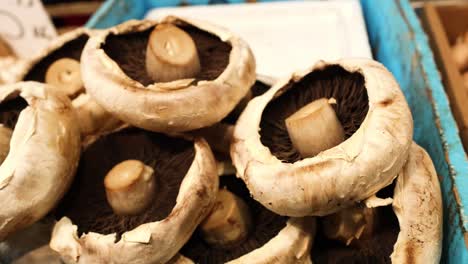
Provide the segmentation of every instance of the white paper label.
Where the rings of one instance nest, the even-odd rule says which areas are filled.
[[[11,47],[19,57],[30,57],[35,55],[40,50],[47,46],[50,40],[54,39],[57,35],[56,31],[40,0],[1,0],[2,2],[0,6],[0,35]]]

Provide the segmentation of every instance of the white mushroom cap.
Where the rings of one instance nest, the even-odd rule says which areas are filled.
[[[303,218],[290,218],[287,222],[285,227],[273,238],[261,247],[254,250],[236,259],[232,260],[226,263],[233,264],[241,264],[245,263],[264,264],[274,263],[291,264],[307,264],[311,263],[310,253],[313,243],[316,230],[316,219],[312,217],[305,217]],[[173,261],[168,263],[175,264],[194,263],[193,261],[179,254]]]
[[[412,117],[406,101],[395,79],[379,62],[363,59],[349,59],[332,62],[320,62],[313,67],[303,72],[297,73],[276,83],[268,92],[251,100],[236,124],[231,147],[231,156],[239,177],[243,179],[255,199],[271,210],[281,215],[297,216],[316,215],[320,216],[332,213],[365,199],[391,183],[406,161],[412,138],[413,126]],[[291,163],[284,163],[272,154],[269,148],[263,145],[260,140],[259,128],[263,112],[268,103],[291,87],[288,83],[299,81],[310,72],[323,69],[332,65],[337,65],[349,72],[358,72],[363,76],[369,102],[368,113],[358,130],[349,138],[340,144],[322,152],[316,156]]]
[[[287,222],[286,226],[277,235],[263,246],[237,259],[227,262],[231,264],[254,263],[259,264],[275,263],[294,264],[298,263],[299,264],[311,263],[310,253],[315,234],[316,224],[316,220],[311,217],[305,217],[303,218],[290,218]]]
[[[175,255],[186,242],[199,224],[211,210],[218,190],[218,179],[215,160],[205,140],[199,138],[194,140],[195,156],[191,165],[181,184],[175,205],[168,217],[160,221],[143,224],[134,229],[124,233],[119,241],[116,241],[116,234],[103,235],[91,232],[84,234],[79,237],[77,231],[78,227],[72,223],[68,217],[64,217],[54,226],[50,247],[61,254],[64,259],[70,263],[166,263]]]
[[[68,76],[69,80],[77,83],[66,88],[55,86],[49,86],[66,93],[72,100],[73,105],[77,110],[78,118],[84,145],[88,144],[95,137],[115,129],[122,125],[122,122],[108,113],[91,98],[85,91],[82,86],[82,82],[76,79],[80,73],[74,73],[70,76]],[[100,31],[83,28],[77,28],[54,39],[46,48],[42,50],[35,56],[29,59],[18,61],[8,73],[7,79],[12,83],[24,80],[33,69],[49,56],[53,56],[53,54],[65,46],[71,43],[81,37],[90,37]],[[47,74],[52,71],[56,72],[58,68],[51,69],[54,64],[60,68],[61,66],[56,64],[66,64],[72,62],[69,67],[73,68],[77,62],[72,58],[66,57],[62,57],[49,64],[44,71],[43,81],[47,81]],[[80,51],[73,51],[77,53]]]
[[[59,36],[53,40],[48,44],[46,48],[42,49],[38,54],[31,58],[29,58],[22,63],[21,70],[18,70],[16,76],[15,80],[16,82],[24,80],[27,76],[30,71],[39,63],[54,52],[58,50],[77,38],[84,36],[89,37],[99,31],[83,28],[78,28]],[[44,71],[44,81],[46,73],[47,69],[43,69]]]
[[[430,157],[425,150],[413,142],[410,150],[409,159],[398,176],[394,193],[393,209],[399,221],[400,231],[391,256],[392,263],[422,263],[427,264],[440,262],[442,247],[443,228],[442,199],[439,181],[434,166]]]
[[[87,90],[101,106],[123,121],[138,127],[153,131],[164,132],[185,131],[192,130],[212,125],[219,121],[227,115],[245,95],[255,80],[255,62],[251,50],[245,42],[225,29],[207,23],[194,20],[169,16],[155,21],[129,21],[108,30],[91,38],[86,45],[81,58],[82,64],[82,76]],[[217,36],[232,47],[229,57],[229,63],[223,72],[215,80],[204,80],[192,84],[192,81],[176,81],[168,83],[156,83],[145,86],[127,76],[119,65],[107,55],[102,47],[109,35],[120,35],[148,30],[161,23],[184,25],[190,25]]]
[[[76,115],[68,98],[42,84],[33,82],[25,82],[0,87],[0,101],[7,100],[18,95],[24,98],[30,104],[20,114],[10,141],[10,150],[6,158],[0,167],[0,199],[2,203],[0,210],[0,241],[11,233],[35,222],[52,209],[67,190],[72,180],[78,163],[80,152],[80,136]]]

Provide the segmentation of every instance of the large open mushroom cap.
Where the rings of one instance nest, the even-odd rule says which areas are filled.
[[[40,51],[38,54],[31,58],[26,60],[23,67],[17,76],[16,81],[30,81],[45,82],[46,78],[46,73],[49,67],[57,60],[65,58],[70,58],[79,61],[83,49],[90,36],[96,32],[85,28],[79,28],[59,36],[50,42],[48,46]]]
[[[391,256],[392,263],[439,263],[441,255],[443,231],[443,212],[441,192],[439,181],[434,166],[430,157],[425,150],[413,142],[410,150],[409,159],[402,171],[398,176],[394,193],[393,209],[398,219],[400,227],[400,231]]]
[[[82,68],[83,80],[87,90],[101,106],[125,122],[149,130],[163,132],[188,131],[215,124],[224,118],[246,94],[255,80],[255,61],[250,49],[245,42],[225,29],[199,21],[178,18],[170,16],[156,21],[131,21],[124,23],[91,38],[86,45],[82,55]],[[177,81],[165,83],[152,82],[145,70],[146,47],[151,30],[160,24],[175,24],[191,36],[194,42],[200,58],[201,70],[192,80]]]
[[[316,221],[314,217],[292,218],[278,215],[268,210],[259,203],[250,197],[248,190],[243,182],[232,175],[225,175],[220,177],[220,185],[244,201],[248,208],[249,214],[251,217],[251,227],[249,231],[243,239],[233,244],[226,246],[212,245],[206,242],[199,227],[198,232],[194,233],[190,239],[180,252],[183,257],[180,257],[180,261],[187,261],[187,257],[193,263],[207,264],[222,263],[287,263],[310,263],[310,251],[313,243]],[[228,224],[236,225],[239,222],[232,216],[228,216]],[[226,204],[218,206],[228,206]]]
[[[391,74],[378,62],[361,59],[349,59],[332,62],[320,62],[312,68],[278,82],[265,94],[251,100],[236,124],[231,147],[231,157],[240,177],[245,181],[253,197],[271,210],[279,214],[292,216],[323,215],[332,213],[365,199],[391,183],[406,161],[411,140],[413,127],[411,113],[399,86]],[[284,120],[303,106],[321,97],[334,98],[337,102],[334,108],[337,116],[343,127],[347,140],[310,158],[300,159],[298,152],[291,143]]]
[[[169,136],[136,128],[127,128],[100,137],[84,150],[75,180],[69,192],[58,207],[56,214],[60,219],[54,228],[50,244],[51,248],[60,253],[64,259],[72,263],[165,263],[171,259],[187,241],[197,226],[211,209],[218,189],[218,180],[215,161],[207,143],[201,138],[192,139],[183,137]],[[107,202],[104,179],[109,170],[122,161],[139,159],[153,169],[157,188],[151,204],[141,213],[134,215],[121,215],[114,213],[113,208]]]
[[[61,60],[74,60],[78,66],[81,54],[84,47],[89,38],[98,31],[84,28],[79,28],[59,36],[55,39],[44,49],[32,58],[21,61],[20,65],[14,67],[21,69],[14,72],[17,72],[14,81],[28,81],[47,82],[47,74],[54,74],[58,76],[67,69],[64,65],[55,65],[55,73],[50,73],[53,65]],[[68,88],[60,87],[55,87],[67,94],[73,101],[73,105],[77,110],[80,128],[82,132],[83,139],[85,142],[90,140],[90,137],[94,137],[107,131],[111,131],[121,125],[120,121],[113,117],[101,107],[88,95],[84,93],[85,91],[81,81],[75,80],[81,85],[63,85]],[[72,74],[80,75],[80,73],[73,72]]]
[[[67,190],[73,178],[78,163],[80,152],[80,136],[75,113],[68,98],[42,84],[31,82],[27,82],[2,86],[0,90],[0,102],[5,106],[1,114],[4,125],[14,130],[11,136],[9,152],[0,167],[0,199],[2,203],[0,211],[0,240],[6,238],[10,233],[27,226],[38,220],[52,209]],[[19,110],[9,111],[9,107],[22,107],[26,108]],[[27,101],[27,105],[22,104],[18,99],[18,95]],[[10,106],[10,101],[16,104]]]
[[[323,235],[323,229],[319,226],[312,253],[313,262],[317,264],[352,263],[439,263],[441,255],[442,239],[442,201],[439,183],[432,161],[424,150],[414,142],[411,146],[408,161],[403,167],[394,183],[380,191],[377,196],[394,198],[390,205],[375,207],[374,231],[353,241],[350,245],[346,245],[342,242],[330,239]]]

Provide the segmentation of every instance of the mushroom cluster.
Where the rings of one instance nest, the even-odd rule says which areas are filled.
[[[413,141],[413,120],[404,96],[392,75],[380,64],[372,60],[346,59],[333,62],[320,62],[311,68],[277,81],[256,74],[253,54],[245,41],[223,28],[200,21],[170,16],[152,21],[129,21],[108,29],[97,31],[79,29],[61,37],[37,57],[25,62],[14,81],[0,89],[0,195],[8,203],[0,209],[0,241],[47,215],[55,220],[49,243],[18,259],[18,263],[26,263],[38,258],[45,262],[62,260],[68,263],[203,263],[414,263],[437,263],[440,259],[442,232],[442,204],[439,184],[434,167],[427,153]]]

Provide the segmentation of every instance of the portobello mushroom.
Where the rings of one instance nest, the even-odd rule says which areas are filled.
[[[9,133],[2,133],[2,140],[9,140],[9,149],[1,149],[0,152],[7,154],[0,167],[0,197],[2,204],[0,211],[0,241],[5,239],[11,234],[34,223],[48,213],[64,195],[72,180],[77,166],[80,154],[80,136],[76,115],[69,99],[65,96],[46,85],[33,82],[23,82],[2,86],[0,90],[0,121],[3,125],[2,129],[13,131]]]
[[[73,100],[73,105],[77,110],[81,130],[84,142],[89,142],[89,138],[115,129],[123,124],[119,120],[113,117],[86,94],[81,76],[81,71],[80,58],[84,47],[90,36],[98,33],[98,31],[84,28],[79,28],[66,33],[53,40],[50,44],[37,55],[30,59],[22,61],[20,67],[16,76],[15,81],[35,81],[49,84],[69,96]]]
[[[413,142],[410,149],[409,158],[393,184],[381,190],[378,194],[387,197],[394,197],[391,205],[374,208],[374,227],[367,234],[357,238],[347,245],[342,240],[330,238],[326,233],[326,227],[329,216],[321,219],[314,245],[311,255],[314,263],[432,263],[439,263],[441,255],[443,233],[442,228],[442,201],[439,183],[434,166],[429,156],[422,147]],[[350,233],[343,230],[352,226],[352,218],[335,218],[334,224],[341,227],[339,232],[343,234]],[[362,203],[361,208],[367,208]],[[347,231],[357,231],[351,228]]]
[[[227,116],[247,93],[255,80],[255,61],[250,49],[244,41],[226,30],[210,24],[189,19],[183,19],[170,16],[154,21],[129,21],[105,31],[101,34],[91,37],[85,47],[82,57],[82,68],[83,80],[88,93],[105,109],[120,119],[134,126],[157,132],[179,132],[197,129],[215,124]]]
[[[67,195],[61,202],[55,214],[59,222],[54,226],[50,247],[61,255],[63,259],[71,263],[166,263],[177,253],[213,206],[218,188],[218,180],[215,161],[207,143],[201,138],[192,139],[186,136],[167,135],[131,127],[100,136],[84,150],[73,185]]]
[[[410,110],[397,83],[391,74],[378,62],[362,59],[348,59],[334,62],[320,62],[306,71],[297,73],[276,83],[268,92],[251,100],[236,124],[231,147],[231,156],[239,176],[246,184],[254,199],[277,214],[298,217],[310,215],[321,216],[333,213],[353,205],[371,196],[392,182],[406,161],[412,138],[413,126]],[[327,99],[318,108],[321,115],[330,106],[335,113],[328,113],[320,119],[314,116],[314,111],[306,110],[306,121],[302,123],[305,131],[309,131],[315,140],[323,140],[331,143],[327,146],[320,145],[315,147],[317,155],[306,157],[311,153],[301,153],[301,138],[307,137],[295,124],[294,114],[304,107],[321,98]],[[300,141],[293,142],[287,123],[289,117],[293,118],[289,128],[298,131]],[[340,143],[340,130],[341,126],[344,141]],[[337,116],[333,122],[322,122],[326,120],[333,120],[333,114]],[[332,123],[333,127],[323,129]]]
[[[291,218],[275,214],[267,209],[250,197],[249,192],[244,183],[233,175],[225,175],[220,177],[220,184],[221,188],[218,194],[216,202],[211,212],[181,251],[180,261],[186,261],[180,263],[198,263],[203,264],[214,263],[310,263],[310,252],[315,231],[315,218],[311,217],[297,218]]]

